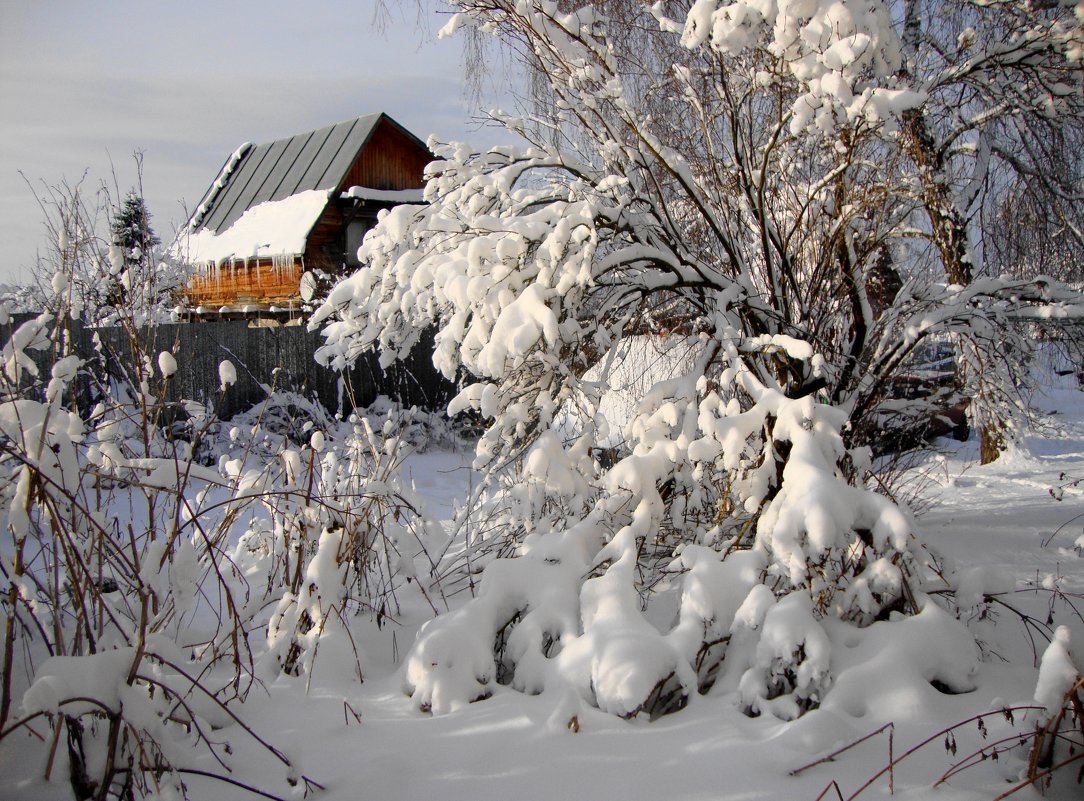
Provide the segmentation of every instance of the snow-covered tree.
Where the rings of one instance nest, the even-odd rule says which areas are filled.
[[[168,319],[175,304],[174,294],[185,285],[188,274],[187,266],[177,261],[177,255],[161,247],[162,242],[151,226],[151,219],[140,190],[134,189],[128,192],[118,206],[113,208],[110,219],[111,240],[108,250],[108,308],[102,310],[102,322],[141,325]],[[138,174],[142,178],[142,157],[137,153],[136,159]]]
[[[110,224],[112,239],[110,253],[110,264],[113,284],[111,291],[115,305],[125,304],[131,294],[141,295],[144,287],[132,286],[142,282],[153,269],[156,258],[161,256],[156,251],[161,245],[161,240],[151,227],[150,214],[141,195],[133,189],[128,192],[118,208],[114,211]]]
[[[979,423],[1003,426],[1020,406],[1014,384],[1028,345],[1020,321],[1080,315],[1080,297],[1052,280],[976,279],[967,235],[971,201],[960,196],[945,153],[927,165],[928,148],[949,144],[972,155],[981,182],[983,153],[974,154],[976,121],[949,135],[929,104],[952,93],[919,71],[912,21],[900,29],[890,5],[876,0],[825,2],[601,4],[576,9],[548,0],[461,0],[448,30],[465,27],[500,36],[543,80],[551,114],[493,115],[529,145],[478,152],[464,144],[432,145],[440,159],[430,166],[425,207],[391,209],[361,248],[366,266],[335,288],[312,320],[328,337],[321,358],[342,368],[366,348],[379,347],[386,362],[408,352],[426,325],[438,325],[434,361],[446,374],[472,377],[449,411],[472,409],[489,421],[475,463],[505,483],[489,501],[491,553],[509,556],[488,564],[477,599],[424,628],[406,666],[407,688],[421,706],[439,711],[488,695],[497,682],[531,692],[556,689],[623,716],[668,711],[719,681],[739,692],[746,711],[793,717],[818,704],[832,685],[829,652],[838,625],[868,625],[898,612],[917,613],[940,631],[959,626],[924,594],[938,584],[906,512],[865,486],[870,445],[900,416],[921,421],[959,396],[904,402],[893,387],[919,344],[942,338],[954,342]],[[1071,13],[1053,9],[1002,35],[961,36],[959,48],[978,47],[977,65],[991,64],[990,85],[1017,86],[1010,69],[1038,60],[1071,72],[1080,39]],[[617,448],[603,406],[610,379],[650,339],[672,367],[642,395]],[[913,269],[908,240],[929,239],[944,279]],[[967,685],[964,656],[937,678],[949,687]],[[481,559],[488,543],[471,541],[467,557]],[[1046,99],[1057,107],[1063,92],[1051,88]]]
[[[1045,164],[1043,177],[1023,173],[996,188],[992,201],[983,205],[982,242],[986,274],[993,275],[1004,273],[1023,277],[1049,275],[1066,282],[1079,284],[1084,278],[1084,234],[1079,221],[1084,217],[1083,164],[1080,159],[1082,130],[1074,129],[1054,131],[1051,136],[1040,138],[1035,144],[1042,148]]]
[[[992,185],[1025,181],[1046,196],[1049,215],[1064,218],[1079,190],[1072,174],[1061,173],[1052,153],[1060,140],[1077,138],[1084,122],[1081,18],[1071,4],[1016,2],[986,4],[962,0],[931,2],[908,0],[903,5],[901,78],[923,93],[923,101],[902,113],[902,131],[895,144],[915,169],[916,193],[939,261],[950,283],[965,285],[984,271],[973,246],[972,221],[980,215],[984,192]],[[1007,380],[1004,374],[991,381],[986,368],[964,365],[960,373],[972,404],[972,416],[982,431],[981,453],[983,462],[995,459],[1013,423],[1001,408],[1004,399],[997,385]]]
[[[112,220],[111,225],[113,244],[123,248],[126,262],[130,264],[138,263],[144,254],[161,245],[161,241],[150,225],[150,214],[141,195],[134,190],[129,190]]]

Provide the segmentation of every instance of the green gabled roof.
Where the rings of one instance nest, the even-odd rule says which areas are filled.
[[[218,178],[206,193],[192,222],[192,230],[224,231],[240,218],[246,210],[269,201],[277,201],[308,190],[332,190],[339,186],[382,119],[386,119],[423,147],[418,139],[382,113],[375,113],[265,144],[243,146],[226,162]]]

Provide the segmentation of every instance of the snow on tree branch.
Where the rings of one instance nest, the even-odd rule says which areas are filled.
[[[1036,325],[1080,319],[1080,293],[1051,279],[984,278],[976,271],[965,216],[982,163],[965,175],[937,154],[939,137],[995,136],[998,104],[950,108],[940,84],[919,78],[932,62],[946,57],[908,26],[901,32],[881,1],[656,4],[649,13],[620,3],[568,13],[568,3],[462,0],[452,27],[470,25],[510,42],[543,81],[534,116],[493,115],[527,143],[480,152],[464,144],[433,145],[439,160],[429,166],[425,206],[387,211],[359,251],[364,266],[336,287],[311,321],[327,338],[318,358],[339,369],[375,347],[386,364],[406,354],[427,325],[437,327],[434,363],[465,386],[448,411],[474,413],[487,423],[474,464],[489,469],[493,490],[482,503],[486,535],[471,545],[469,572],[486,565],[478,597],[425,627],[407,661],[404,685],[419,706],[439,713],[487,696],[499,685],[575,698],[624,717],[672,712],[718,682],[739,693],[746,712],[792,718],[822,703],[832,691],[831,653],[841,626],[864,627],[912,614],[948,639],[960,626],[926,591],[946,591],[908,511],[867,485],[871,446],[922,435],[931,416],[968,401],[976,425],[1008,437],[1026,406],[1018,390]],[[902,398],[910,361],[928,343],[943,343],[958,366],[950,388]],[[648,373],[627,420],[608,419],[608,394],[650,348],[668,363],[665,375]],[[937,668],[946,685],[965,685],[975,650],[963,646]],[[1031,35],[1065,51],[1060,22]],[[989,61],[1007,82],[1023,62]],[[605,11],[643,22],[623,30]],[[946,135],[957,111],[971,128]]]

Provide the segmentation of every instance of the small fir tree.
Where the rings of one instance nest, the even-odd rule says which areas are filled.
[[[134,276],[144,276],[153,271],[153,252],[162,243],[150,224],[150,214],[141,195],[130,189],[111,221],[112,245],[110,256],[111,267],[107,303],[115,307],[129,302]]]
[[[161,241],[151,226],[151,216],[142,197],[132,189],[125,197],[111,224],[114,244],[123,248],[126,264],[131,265],[139,263],[157,247],[161,245]]]

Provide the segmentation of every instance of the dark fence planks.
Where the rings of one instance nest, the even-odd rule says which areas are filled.
[[[243,320],[158,325],[138,331],[139,347],[150,357],[155,383],[160,378],[156,357],[164,349],[174,353],[179,367],[167,390],[167,401],[187,399],[213,403],[219,417],[225,420],[266,398],[271,389],[289,390],[317,400],[331,412],[348,412],[356,406],[367,406],[381,394],[430,411],[441,411],[457,390],[454,384],[443,377],[431,364],[433,333],[427,332],[407,360],[381,371],[375,353],[362,356],[350,372],[342,374],[317,364],[314,353],[324,340],[318,332],[309,332],[302,326],[274,327],[251,327]],[[132,349],[127,331],[118,327],[90,329],[78,323],[72,323],[73,351],[90,362],[98,357],[92,338],[99,336],[108,371],[113,375],[131,377]],[[219,364],[227,359],[235,365],[238,381],[223,395],[220,389]],[[12,331],[34,315],[17,315],[9,326],[0,326],[0,346],[6,344]],[[47,381],[51,355],[28,350]]]

